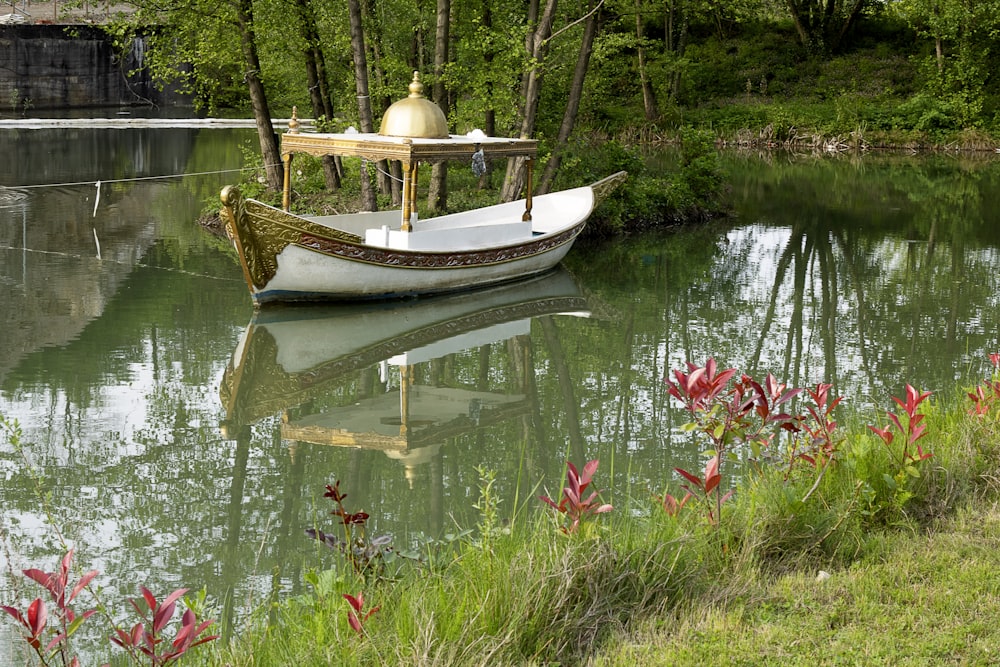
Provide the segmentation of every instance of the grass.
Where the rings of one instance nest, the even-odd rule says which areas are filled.
[[[1000,512],[995,504],[983,503],[958,511],[955,516],[930,527],[877,533],[867,537],[868,553],[847,567],[834,570],[829,578],[820,582],[815,569],[787,574],[772,581],[762,581],[737,600],[722,604],[685,603],[669,618],[646,619],[594,659],[594,665],[834,665],[996,665],[1000,628],[993,620],[1000,611]]]
[[[344,568],[313,577],[314,593],[279,604],[275,620],[259,619],[231,647],[218,647],[212,663],[231,665],[325,664],[490,665],[776,664],[829,665],[972,665],[996,663],[1000,626],[994,622],[1000,607],[1000,516],[996,490],[1000,445],[1000,403],[984,418],[970,417],[964,393],[923,404],[930,435],[920,442],[935,455],[898,490],[886,479],[894,472],[885,446],[865,426],[866,417],[854,414],[842,431],[841,457],[818,482],[811,468],[787,479],[777,467],[747,476],[715,527],[693,503],[671,518],[645,497],[616,497],[615,511],[590,518],[575,535],[560,534],[550,514],[530,501],[506,517],[506,525],[489,520],[477,537],[442,546],[432,566],[409,569],[398,576],[362,581]],[[359,635],[348,626],[343,593],[355,594],[362,589],[368,605],[381,605]],[[478,503],[484,516],[495,499]]]

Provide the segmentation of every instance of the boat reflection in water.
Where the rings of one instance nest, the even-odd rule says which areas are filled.
[[[433,364],[447,355],[512,339],[526,341],[533,317],[560,314],[589,316],[587,303],[573,277],[562,268],[539,277],[482,290],[406,302],[328,306],[295,306],[255,312],[223,378],[220,394],[227,413],[226,429],[232,431],[278,413],[282,414],[281,437],[287,441],[377,450],[403,463],[412,486],[415,466],[432,459],[449,438],[529,413],[530,368],[499,392],[481,382],[434,382]]]

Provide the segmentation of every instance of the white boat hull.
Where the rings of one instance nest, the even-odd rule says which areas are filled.
[[[370,219],[381,227],[364,228],[365,216],[348,216],[351,225],[338,226],[337,217],[309,219],[287,213],[252,200],[244,200],[230,187],[222,192],[227,230],[239,254],[251,295],[256,305],[279,301],[336,300],[371,300],[451,292],[502,283],[545,272],[561,262],[582,230],[599,196],[625,177],[617,174],[595,185],[534,197],[531,222],[521,221],[525,202],[515,202],[417,222],[408,233],[384,224],[385,214],[377,214]]]

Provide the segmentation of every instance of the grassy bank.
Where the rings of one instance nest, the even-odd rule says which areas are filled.
[[[977,404],[963,392],[931,398],[912,390],[891,406],[895,421],[884,414],[843,416],[832,395],[797,398],[815,413],[798,422],[801,429],[760,449],[755,446],[777,424],[790,422],[777,409],[791,404],[767,386],[738,420],[724,419],[740,379],[699,403],[679,378],[679,395],[693,407],[692,434],[712,450],[733,452],[748,462],[746,474],[737,479],[724,455],[716,479],[711,466],[662,483],[673,499],[683,499],[682,482],[696,494],[680,507],[635,488],[613,511],[599,512],[599,498],[588,504],[587,474],[594,471],[593,489],[601,485],[601,470],[580,469],[579,527],[572,526],[572,511],[558,515],[537,500],[493,498],[489,471],[482,471],[479,526],[467,536],[426,546],[420,563],[371,550],[362,560],[345,558],[337,569],[310,575],[313,593],[283,602],[245,630],[235,644],[212,658],[219,665],[421,664],[598,664],[989,664],[1000,632],[991,620],[999,605],[1000,515],[995,506],[1000,439],[1000,380],[995,369]],[[356,596],[364,594],[352,623],[345,594]],[[725,503],[719,493],[735,491]]]

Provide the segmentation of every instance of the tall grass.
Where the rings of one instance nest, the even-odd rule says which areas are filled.
[[[344,568],[314,578],[313,593],[281,603],[277,617],[254,625],[217,660],[226,665],[330,664],[485,665],[629,664],[638,659],[656,664],[679,664],[688,658],[706,661],[704,650],[696,647],[699,635],[709,636],[721,658],[705,664],[726,664],[736,650],[761,641],[780,654],[775,645],[821,618],[850,627],[886,603],[875,590],[888,585],[892,594],[903,596],[913,571],[932,578],[935,567],[920,564],[921,537],[955,524],[970,526],[978,512],[990,513],[1000,476],[1000,400],[985,417],[970,416],[963,392],[932,399],[925,411],[929,434],[921,443],[933,455],[917,476],[908,475],[907,495],[901,495],[891,481],[893,460],[883,442],[866,428],[864,416],[853,415],[841,432],[840,455],[821,477],[805,468],[789,477],[781,468],[765,466],[747,475],[715,524],[692,504],[673,517],[645,496],[616,497],[616,511],[591,517],[573,534],[560,533],[548,512],[523,506],[502,523],[439,554],[434,567],[415,567],[398,578],[363,581]],[[381,605],[359,634],[349,628],[343,594],[362,590],[370,603]],[[832,571],[864,605],[853,611],[828,590],[812,590],[818,570]],[[809,604],[831,605],[829,610],[811,611],[802,619],[785,607],[806,586]],[[956,587],[969,583],[960,559],[941,558],[945,575]],[[795,649],[802,661],[822,653],[822,647]],[[890,637],[886,646],[871,645],[883,660],[899,637]],[[479,506],[485,517],[497,508],[487,493]],[[878,575],[877,585],[864,578],[857,565]],[[960,589],[951,594],[975,607],[987,603],[965,599]],[[765,629],[763,635],[746,634],[746,625]],[[673,658],[655,660],[654,646]],[[890,565],[900,552],[905,554],[896,567]],[[773,618],[789,626],[769,627]]]

